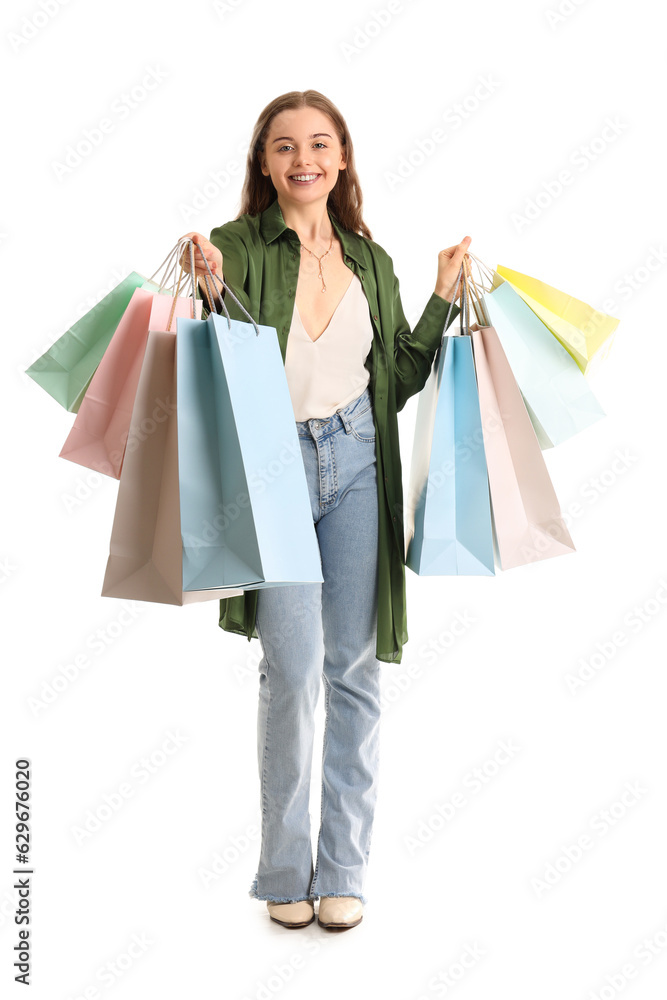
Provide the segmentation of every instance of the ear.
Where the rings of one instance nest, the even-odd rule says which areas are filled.
[[[263,152],[258,152],[257,156],[259,161],[261,170],[264,175],[268,176],[270,172],[266,164],[266,160]]]
[[[347,165],[347,161],[344,149],[342,149],[341,152],[341,161],[339,165],[339,169],[345,169]]]

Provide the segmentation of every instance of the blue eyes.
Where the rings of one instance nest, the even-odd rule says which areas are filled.
[[[287,144],[282,146],[278,149],[279,152],[285,149],[293,148]],[[326,144],[322,142],[318,142],[313,145],[315,146],[319,146],[323,148],[326,148]]]

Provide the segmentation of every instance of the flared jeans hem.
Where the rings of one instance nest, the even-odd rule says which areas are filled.
[[[287,903],[310,900],[314,902],[315,900],[326,897],[351,897],[358,898],[365,905],[368,901],[366,896],[361,893],[356,893],[351,891],[313,894],[308,896],[290,897],[280,897],[270,894],[260,895],[257,890],[259,881],[255,878],[249,891],[248,895],[252,898],[263,901],[270,901],[280,903]]]

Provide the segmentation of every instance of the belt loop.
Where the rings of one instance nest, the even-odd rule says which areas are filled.
[[[365,395],[367,395],[370,403],[370,394],[367,386],[361,395],[347,404],[339,410],[336,411],[344,426],[347,434],[351,433],[351,422],[347,410],[354,405],[359,405],[361,398]]]

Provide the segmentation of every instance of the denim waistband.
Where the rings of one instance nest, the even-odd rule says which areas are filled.
[[[342,429],[349,433],[351,419],[358,417],[372,407],[372,400],[368,384],[363,392],[355,399],[336,411],[330,417],[320,417],[296,422],[299,437],[311,438],[320,437],[324,434],[334,433]]]

